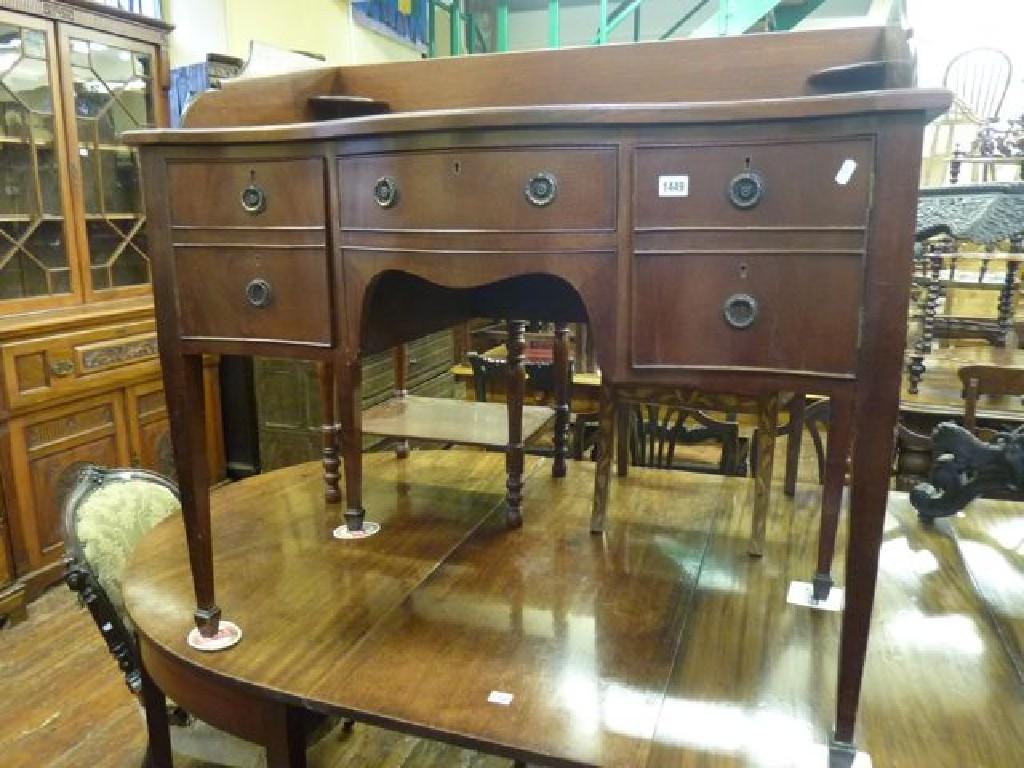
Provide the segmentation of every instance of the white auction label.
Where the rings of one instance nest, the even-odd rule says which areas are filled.
[[[490,703],[498,704],[504,706],[510,706],[514,698],[513,694],[507,692],[492,690],[489,695],[487,700]]]
[[[857,167],[857,163],[851,158],[847,158],[842,164],[837,173],[835,179],[836,183],[840,185],[847,185],[852,178]]]
[[[658,177],[658,191],[659,197],[684,197],[688,196],[689,186],[689,179],[688,175],[662,175]]]

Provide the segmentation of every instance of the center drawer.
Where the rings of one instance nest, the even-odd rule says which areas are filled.
[[[322,247],[298,248],[265,248],[177,247],[174,253],[182,337],[189,338],[246,339],[326,345],[332,342],[327,254]]]
[[[753,368],[800,373],[852,376],[856,366],[863,260],[859,253],[749,253],[653,252],[634,255],[632,297],[632,356],[634,368]]]
[[[474,149],[403,152],[343,157],[339,160],[341,224],[343,230],[495,231],[500,232],[589,232],[614,230],[616,221],[617,153],[615,147],[566,148],[540,148]]]

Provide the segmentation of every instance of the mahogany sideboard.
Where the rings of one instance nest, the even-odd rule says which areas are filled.
[[[492,316],[589,323],[606,386],[661,398],[674,387],[682,399],[703,388],[752,398],[810,389],[855,412],[852,494],[835,736],[838,751],[851,749],[876,576],[898,403],[923,126],[951,103],[948,91],[915,89],[907,33],[898,27],[865,28],[689,40],[336,68],[232,85],[200,98],[186,115],[186,129],[139,131],[130,136],[141,149],[163,367],[201,632],[216,633],[221,612],[214,595],[207,470],[202,426],[201,355],[211,352],[331,361],[337,371],[347,524],[362,524],[359,382],[360,358],[473,316]],[[523,465],[515,405],[509,406],[508,523],[519,522]],[[595,504],[603,508],[608,484],[597,482]],[[316,120],[325,110],[364,116]]]

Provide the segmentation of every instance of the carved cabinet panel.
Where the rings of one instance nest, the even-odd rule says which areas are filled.
[[[169,427],[169,423],[163,390],[160,381],[153,381],[126,389],[126,403],[128,423],[128,437],[130,448],[130,463],[135,466],[153,470],[172,478],[176,476]]]
[[[60,509],[63,497],[73,481],[76,470],[83,463],[92,462],[108,466],[124,464],[128,459],[122,394],[115,392],[11,420],[10,427],[12,454],[23,459],[15,464],[13,476],[19,513],[15,521],[20,529],[14,539],[15,557],[20,567],[35,570],[58,560],[63,550],[63,542]]]

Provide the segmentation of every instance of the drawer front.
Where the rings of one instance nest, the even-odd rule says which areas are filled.
[[[170,163],[168,167],[172,226],[225,227],[263,227],[280,226],[303,227],[325,226],[325,195],[324,162],[322,158],[222,162],[209,160]]]
[[[633,284],[632,355],[634,367],[701,368],[741,367],[846,376],[853,375],[856,363],[863,262],[860,254],[729,254],[725,253],[638,253],[634,260]]]
[[[267,340],[322,345],[330,344],[331,339],[329,283],[326,252],[323,248],[291,249],[246,249],[192,247],[174,249],[182,337],[197,338]]]
[[[635,166],[636,228],[860,227],[866,224],[873,164],[873,143],[869,138],[844,140],[637,148]]]
[[[124,379],[158,371],[158,349],[153,320],[144,320],[9,343],[0,352],[8,401],[14,409],[112,384]]]
[[[343,157],[340,161],[341,223],[344,230],[464,230],[542,232],[613,231],[616,218],[617,158],[616,148],[555,148],[535,149],[446,150]]]

